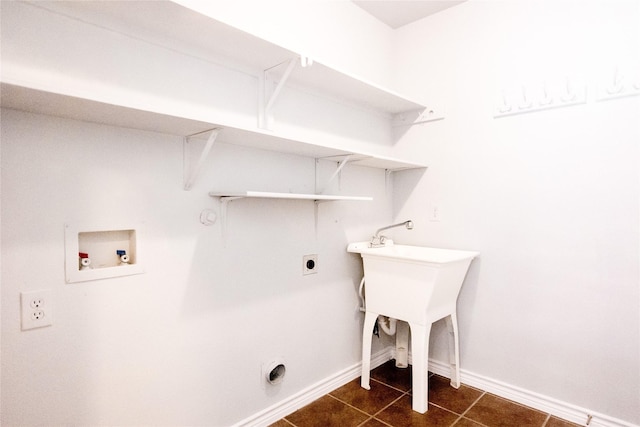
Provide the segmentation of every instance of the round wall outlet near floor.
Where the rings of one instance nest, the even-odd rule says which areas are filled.
[[[276,385],[281,383],[284,379],[286,372],[286,368],[285,363],[283,359],[278,359],[269,362],[263,365],[262,373],[263,377],[267,384],[272,385]]]

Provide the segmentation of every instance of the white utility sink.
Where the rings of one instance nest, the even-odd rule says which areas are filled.
[[[474,251],[456,250],[392,244],[392,240],[388,240],[383,247],[371,247],[370,242],[351,243],[347,248],[348,252],[359,253],[362,257],[364,269],[366,304],[363,334],[362,386],[369,390],[369,379],[371,348],[371,332],[379,314],[408,322],[411,330],[413,376],[412,380],[413,396],[413,409],[424,414],[427,409],[427,365],[429,336],[432,322],[445,318],[449,329],[451,341],[450,345],[451,385],[459,388],[459,358],[456,309],[457,298],[471,261],[480,254]]]

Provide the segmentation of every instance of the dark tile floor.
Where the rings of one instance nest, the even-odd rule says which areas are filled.
[[[371,391],[360,388],[359,378],[333,391],[271,425],[271,427],[326,427],[330,426],[349,427],[389,427],[426,427],[435,426],[450,427],[574,427],[579,425],[559,419],[548,414],[499,397],[463,384],[458,390],[451,387],[448,379],[437,375],[432,375],[429,380],[429,409],[424,415],[411,410],[411,369],[397,369],[393,360],[371,371]]]

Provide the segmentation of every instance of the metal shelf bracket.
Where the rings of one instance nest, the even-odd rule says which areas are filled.
[[[437,108],[428,108],[410,111],[398,114],[393,117],[392,124],[393,127],[408,127],[424,123],[442,120],[445,118],[444,113],[444,108],[440,106]]]
[[[262,79],[261,90],[264,91],[264,96],[260,98],[262,99],[263,107],[259,113],[259,127],[267,130],[271,129],[273,121],[272,109],[280,94],[300,58],[297,56],[289,60],[268,69],[264,70]],[[274,80],[271,70],[280,66],[286,64],[285,71],[278,81],[274,89]]]
[[[341,160],[337,162],[337,167],[331,176],[324,185],[320,185],[319,169],[317,166],[318,162],[322,159],[316,159],[316,193],[322,195],[332,181],[333,182],[337,176],[339,176],[343,168],[347,165],[354,155],[351,154],[346,156]]]
[[[219,128],[214,128],[209,130],[190,135],[185,137],[183,142],[184,168],[184,190],[187,191],[191,189],[212,147],[221,129]],[[193,162],[193,159],[198,143],[195,138],[207,133],[210,133],[208,138],[195,162]]]

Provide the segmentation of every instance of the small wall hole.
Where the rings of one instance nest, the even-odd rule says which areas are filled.
[[[286,368],[284,364],[278,364],[273,367],[268,373],[267,377],[267,381],[271,384],[275,385],[281,383],[283,380],[286,372]]]

